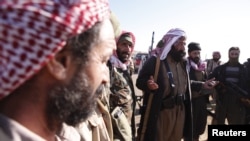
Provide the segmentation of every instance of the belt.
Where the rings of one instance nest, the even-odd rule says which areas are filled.
[[[193,91],[192,92],[192,98],[196,98],[202,96],[199,92]]]
[[[178,94],[178,95],[167,97],[169,98],[164,98],[162,102],[161,108],[162,110],[165,109],[170,109],[175,107],[175,105],[179,106],[177,105],[182,105],[185,99],[185,95],[183,94]]]

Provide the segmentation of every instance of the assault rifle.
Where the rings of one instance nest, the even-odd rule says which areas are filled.
[[[241,88],[237,85],[235,83],[229,82],[220,82],[219,85],[216,86],[217,89],[223,93],[232,92],[232,93],[237,95],[240,99],[240,100],[245,106],[250,107],[250,96],[247,91]],[[215,113],[211,112],[212,111],[207,110],[208,114],[214,118],[216,118]]]
[[[246,98],[246,99],[250,98],[250,96],[247,91],[244,90],[237,85],[231,82],[225,82],[222,84],[224,84],[226,88],[230,91],[232,91],[236,94],[241,98]]]
[[[151,53],[153,49],[154,39],[154,32],[153,30],[152,35],[151,45],[150,45],[148,53],[149,53],[148,55],[148,59],[151,55]]]
[[[232,91],[239,96],[241,103],[247,107],[250,108],[250,96],[247,91],[244,90],[235,84],[231,82],[226,82],[225,84],[230,92],[231,91]]]

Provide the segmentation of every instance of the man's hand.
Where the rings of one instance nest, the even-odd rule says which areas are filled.
[[[149,90],[155,90],[159,88],[157,87],[159,87],[157,83],[154,82],[154,80],[153,76],[150,76],[150,78],[147,82],[147,87],[148,85]]]
[[[211,78],[213,79],[210,79],[204,82],[203,84],[203,88],[206,89],[213,89],[218,83],[219,85],[219,81],[215,81],[214,82],[215,78]]]

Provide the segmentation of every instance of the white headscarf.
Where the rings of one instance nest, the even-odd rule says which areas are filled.
[[[163,37],[162,39],[164,43],[164,46],[161,53],[160,54],[160,60],[164,60],[167,56],[172,47],[172,46],[179,38],[184,36],[185,37],[186,37],[186,33],[181,29],[179,28],[176,28],[169,30]]]

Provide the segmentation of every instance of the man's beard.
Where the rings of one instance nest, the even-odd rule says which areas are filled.
[[[198,57],[191,58],[190,56],[190,58],[194,63],[198,64],[200,62],[200,58]]]
[[[186,52],[182,50],[177,51],[174,46],[173,46],[170,51],[169,54],[176,62],[179,62],[183,60],[186,54]]]
[[[219,58],[213,58],[214,61],[217,62],[219,61]]]
[[[58,120],[72,126],[74,126],[81,122],[86,120],[91,113],[93,112],[96,107],[96,99],[98,95],[102,93],[103,89],[102,84],[96,91],[94,95],[94,89],[90,89],[92,88],[90,83],[89,83],[87,75],[82,72],[78,72],[73,78],[70,84],[65,86],[62,86],[62,85],[55,88],[50,92],[49,97],[50,95],[47,110],[49,117],[50,118]]]
[[[119,60],[123,63],[127,62],[129,60],[130,54],[131,53],[126,52],[122,52],[118,50],[116,52]]]
[[[229,58],[229,65],[235,66],[236,65],[239,63],[239,58]]]

